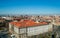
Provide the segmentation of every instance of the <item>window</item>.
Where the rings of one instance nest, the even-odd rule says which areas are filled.
[[[12,24],[11,29],[13,32],[14,30],[14,26]]]

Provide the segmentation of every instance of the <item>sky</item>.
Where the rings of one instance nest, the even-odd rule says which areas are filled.
[[[26,14],[30,15],[31,14],[40,14],[41,15],[46,14],[46,15],[50,14],[54,15],[55,14],[60,14],[60,0],[0,0],[0,15],[3,14],[7,14],[11,15],[15,14],[13,15],[20,14],[24,14],[22,15]]]

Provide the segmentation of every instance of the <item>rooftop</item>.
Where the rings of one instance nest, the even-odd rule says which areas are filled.
[[[59,26],[60,26],[60,22],[54,22],[54,25]]]
[[[11,24],[20,28],[24,27],[28,27],[35,26],[48,24],[47,22],[35,22],[32,20],[20,20],[22,21],[14,22],[10,22]]]

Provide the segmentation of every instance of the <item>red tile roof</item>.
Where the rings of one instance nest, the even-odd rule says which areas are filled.
[[[22,20],[24,21],[14,22],[9,22],[12,24],[18,27],[26,27],[35,26],[47,24],[47,22],[41,22],[37,23],[31,20]]]

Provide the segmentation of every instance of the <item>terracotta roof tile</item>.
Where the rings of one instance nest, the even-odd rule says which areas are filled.
[[[9,22],[12,24],[18,27],[27,27],[32,26],[43,25],[48,23],[46,22],[41,22],[37,23],[31,20],[22,20],[24,21],[14,22]]]

